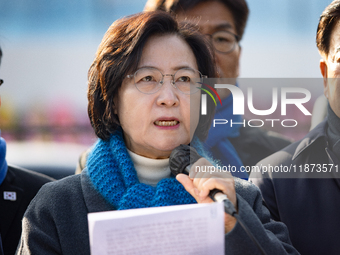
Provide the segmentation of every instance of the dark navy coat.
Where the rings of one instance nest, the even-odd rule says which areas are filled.
[[[297,250],[302,254],[314,255],[324,254],[331,255],[340,254],[339,238],[340,234],[340,174],[339,161],[340,155],[335,155],[328,147],[326,131],[328,122],[324,121],[307,134],[303,139],[268,157],[257,164],[260,169],[276,166],[289,172],[282,173],[282,170],[275,172],[263,174],[256,172],[251,173],[250,180],[260,188],[265,202],[274,220],[281,221],[287,225],[292,243]]]

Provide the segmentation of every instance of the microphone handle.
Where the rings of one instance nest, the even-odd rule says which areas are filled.
[[[222,191],[218,189],[214,189],[209,192],[209,196],[213,201],[218,202],[223,202],[224,204],[224,209],[226,213],[232,216],[234,216],[237,212],[233,204],[223,192],[222,194]]]
[[[214,189],[209,192],[209,196],[213,201],[218,202],[223,202],[224,204],[224,209],[226,213],[232,216],[233,216],[237,213],[235,208],[231,201],[228,198],[221,190],[217,189]],[[189,175],[190,171],[192,165],[191,164],[187,166],[186,166],[184,170],[184,173],[188,175]]]

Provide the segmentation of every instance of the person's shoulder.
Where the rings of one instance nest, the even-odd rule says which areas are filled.
[[[72,175],[56,181],[47,183],[43,185],[33,200],[31,204],[39,207],[54,208],[57,210],[58,207],[62,208],[66,206],[66,205],[75,204],[81,203],[82,200],[81,179],[80,175]]]
[[[95,188],[88,174],[86,169],[80,174],[69,176],[59,180],[45,184],[39,191],[32,203],[34,207],[43,208],[54,213],[59,213],[63,214],[61,210],[73,210],[81,212],[85,210],[88,212],[94,212],[114,210],[114,208]]]
[[[273,165],[278,165],[287,163],[292,161],[293,155],[300,143],[300,141],[297,141],[290,145],[289,145],[281,150],[278,151],[274,153],[263,159],[256,164],[258,166],[262,166],[270,164]]]
[[[24,192],[25,197],[29,198],[33,198],[38,191],[44,184],[55,181],[55,179],[51,178],[51,177],[22,168],[16,166],[10,165],[8,165],[8,171],[6,177],[6,186],[9,188],[13,187],[18,189]]]
[[[48,182],[55,181],[55,179],[46,175],[32,171],[27,169],[12,165],[9,164],[8,167],[8,172],[14,175],[15,178],[20,178],[25,180],[25,182],[29,182],[39,183],[43,184]]]
[[[8,169],[5,180],[2,184],[1,190],[10,192],[14,192],[16,198],[14,199],[13,204],[15,203],[18,207],[14,206],[15,207],[7,208],[9,212],[15,208],[17,209],[16,214],[22,216],[24,213],[28,205],[31,201],[36,195],[43,186],[48,183],[53,183],[54,179],[45,175],[38,173],[22,168],[11,165],[8,165]]]
[[[236,193],[242,197],[244,199],[250,204],[254,203],[256,200],[261,194],[261,193],[258,187],[252,183],[248,181],[238,178],[234,178],[235,184],[235,189]]]
[[[88,209],[87,209],[81,186],[81,179],[80,175],[73,175],[56,181],[45,184],[38,192],[29,205],[25,213],[24,218],[38,230],[41,229],[46,229],[53,234],[53,229],[57,229],[66,233],[69,233],[75,230],[70,230],[71,225],[75,228],[82,228],[83,232],[83,226],[86,226]]]
[[[271,155],[258,162],[257,165],[267,165],[269,164],[274,165],[287,164],[301,156],[305,154],[310,155],[310,150],[314,151],[318,151],[314,149],[324,149],[322,145],[326,145],[326,138],[324,132],[325,122],[321,123],[315,128],[309,132],[301,139],[293,143]]]
[[[43,191],[41,192],[51,193],[53,193],[52,194],[56,192],[62,196],[65,194],[71,194],[75,191],[78,191],[81,187],[81,175],[73,175],[66,177],[56,181],[47,183],[42,187]]]

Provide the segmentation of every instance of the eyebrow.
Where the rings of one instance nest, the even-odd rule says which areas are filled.
[[[231,29],[233,28],[231,24],[229,22],[225,22],[227,23],[219,24],[213,28],[216,30],[221,30],[226,29],[224,30]]]
[[[195,70],[195,69],[187,65],[180,65],[182,66],[177,66],[173,68],[176,72],[177,70],[181,69],[186,68],[190,69]],[[156,69],[160,71],[159,68],[158,68],[154,66],[144,65],[146,66],[141,66],[136,69],[138,70],[142,68],[152,68]]]

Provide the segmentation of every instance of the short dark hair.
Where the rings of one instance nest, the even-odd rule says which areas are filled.
[[[0,63],[1,65],[2,55],[2,51],[0,46]]]
[[[235,26],[236,32],[240,40],[242,39],[247,22],[249,13],[249,9],[247,4],[245,0],[148,0],[145,6],[144,11],[151,11],[160,10],[177,14],[178,12],[190,10],[190,9],[203,2],[208,2],[217,1],[223,3],[232,13]]]
[[[118,117],[114,112],[114,104],[113,100],[117,94],[126,75],[137,70],[142,54],[143,47],[149,38],[154,35],[176,35],[183,39],[189,45],[195,56],[198,68],[201,73],[210,77],[217,77],[212,49],[208,45],[209,42],[193,27],[188,24],[179,25],[171,15],[165,12],[158,11],[140,13],[119,19],[112,24],[104,36],[97,51],[95,59],[90,68],[88,74],[88,112],[92,126],[97,136],[106,141],[120,126]],[[206,138],[214,114],[215,106],[212,100],[208,100],[208,108],[211,113],[200,116],[199,124],[196,130],[196,133],[202,141]]]
[[[330,48],[330,40],[333,28],[339,19],[340,17],[340,0],[334,0],[331,4],[327,6],[321,15],[319,21],[316,37],[316,43],[318,48],[320,52],[325,54],[328,55]]]

